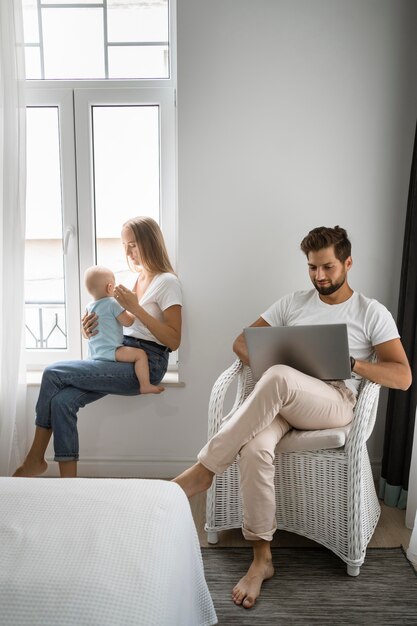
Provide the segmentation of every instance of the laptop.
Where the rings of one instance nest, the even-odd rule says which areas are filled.
[[[250,366],[255,380],[259,379],[268,368],[276,364],[285,364],[313,377],[323,380],[342,380],[351,378],[350,359],[346,324],[328,324],[324,325],[279,326],[273,327],[251,327],[243,329],[248,350]]]

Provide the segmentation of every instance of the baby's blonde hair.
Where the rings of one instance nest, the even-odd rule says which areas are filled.
[[[95,300],[108,296],[109,294],[107,290],[108,285],[115,285],[115,277],[113,272],[109,269],[103,266],[99,266],[95,265],[90,267],[85,271],[84,278],[85,286],[87,290]]]

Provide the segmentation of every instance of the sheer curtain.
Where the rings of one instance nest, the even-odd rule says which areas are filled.
[[[24,57],[21,0],[0,0],[0,274],[1,278],[0,299],[0,475],[9,475],[21,460],[25,445],[25,394],[23,346],[24,277],[25,201],[25,186],[26,170],[25,155],[26,149],[24,87]]]

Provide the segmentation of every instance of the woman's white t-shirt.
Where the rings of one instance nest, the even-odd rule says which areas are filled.
[[[377,300],[368,298],[357,292],[353,293],[351,297],[343,303],[331,305],[325,303],[321,300],[317,291],[315,289],[306,291],[298,291],[283,297],[267,309],[261,316],[270,326],[284,326],[347,323],[350,355],[359,360],[371,360],[374,353],[374,346],[399,337],[397,326],[390,312]],[[353,373],[352,380],[345,381],[346,385],[356,393],[361,378]]]
[[[142,296],[139,302],[140,306],[148,313],[161,322],[163,321],[163,311],[174,305],[178,305],[182,306],[182,292],[180,282],[177,276],[171,273],[163,273],[155,276]],[[133,324],[129,327],[124,327],[123,331],[125,335],[152,341],[162,345],[160,341],[136,318]]]

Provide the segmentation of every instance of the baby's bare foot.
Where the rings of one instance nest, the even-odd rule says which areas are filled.
[[[140,393],[141,395],[150,394],[158,394],[164,391],[165,389],[164,387],[157,385],[148,384],[150,385],[143,385],[143,383],[140,387]]]
[[[43,459],[32,459],[26,458],[23,464],[17,469],[13,475],[15,477],[33,477],[38,476],[42,474],[46,471],[48,466],[47,462]]]
[[[214,473],[209,470],[203,465],[198,462],[171,481],[180,485],[188,497],[191,497],[208,489],[213,481]]]
[[[248,609],[253,607],[260,594],[262,583],[274,575],[274,569],[271,561],[253,561],[246,575],[237,583],[232,592],[232,598],[236,605],[240,605]]]

